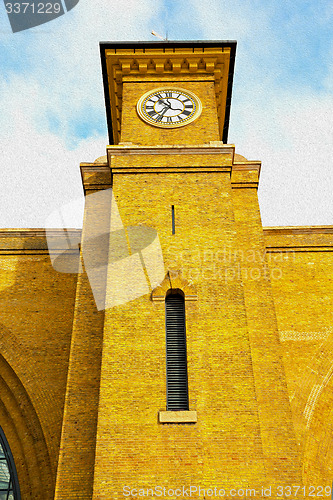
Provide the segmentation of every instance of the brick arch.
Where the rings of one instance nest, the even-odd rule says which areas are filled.
[[[332,486],[333,476],[333,381],[332,378],[323,389],[318,397],[312,414],[311,421],[307,431],[304,444],[303,469],[304,482],[308,485],[321,486]]]
[[[54,483],[54,475],[52,471],[51,463],[45,439],[39,419],[30,398],[21,381],[4,357],[0,354],[0,424],[7,438],[14,459],[19,481],[22,500],[49,500],[53,499]]]
[[[167,294],[172,293],[180,293],[184,295],[185,301],[192,300],[197,300],[198,298],[196,289],[194,285],[182,277],[182,272],[179,270],[169,270],[160,285],[155,288],[152,292],[151,297],[152,300],[158,302],[164,302]]]
[[[297,438],[300,444],[300,452],[303,469],[303,480],[305,485],[322,486],[332,486],[333,476],[333,332],[329,330],[326,339],[318,344],[318,347],[314,349],[311,363],[307,363],[306,369],[298,379],[297,388],[290,401],[293,415],[293,420]]]

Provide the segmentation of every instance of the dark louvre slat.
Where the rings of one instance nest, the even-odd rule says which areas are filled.
[[[181,295],[169,295],[166,299],[166,336],[167,380],[167,410],[175,411],[180,410],[189,410],[188,401],[187,366],[186,345],[185,314],[184,300]]]

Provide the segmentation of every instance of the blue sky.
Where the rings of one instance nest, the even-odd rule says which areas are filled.
[[[153,40],[152,29],[173,40],[230,39],[238,41],[228,142],[236,144],[236,151],[247,158],[263,161],[259,196],[263,225],[327,225],[333,223],[332,187],[333,129],[333,3],[327,0],[262,1],[238,0],[233,1],[209,0],[96,0],[92,2],[81,0],[74,9],[49,23],[18,33],[12,33],[4,6],[0,4],[0,104],[0,146],[2,166],[0,227],[45,227],[49,213],[77,198],[83,199],[79,163],[92,160],[106,153],[107,135],[98,41],[117,40]],[[78,210],[67,224],[80,228],[83,210]]]

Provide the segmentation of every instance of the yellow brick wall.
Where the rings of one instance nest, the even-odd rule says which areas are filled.
[[[93,290],[105,288],[104,283],[103,263],[107,263],[108,247],[108,239],[111,202],[108,197],[109,190],[102,191],[99,197],[97,182],[93,189],[85,190],[87,194],[81,243],[81,256],[82,272],[78,277],[75,301],[73,328],[71,341],[65,405],[55,495],[54,500],[65,500],[77,498],[90,500],[92,496],[95,457],[97,420],[98,410],[100,378],[101,355],[104,321],[104,304],[95,301]],[[102,267],[102,272],[98,271]]]
[[[270,484],[276,488],[284,480],[286,485],[295,484],[301,484],[299,456],[293,427],[284,367],[282,363],[282,352],[278,337],[278,329],[275,312],[268,265],[265,253],[265,242],[262,227],[256,189],[245,187],[233,189],[233,202],[235,214],[235,227],[237,231],[239,264],[236,270],[242,281],[244,292],[247,321],[251,346],[252,359],[256,388],[256,396],[259,407],[260,423],[264,454],[267,460],[267,467],[270,467]]]
[[[265,475],[261,451],[260,435],[242,290],[239,281],[227,286],[219,277],[203,264],[204,253],[215,254],[222,246],[233,249],[236,243],[229,174],[174,174],[114,175],[114,191],[123,223],[127,226],[144,224],[157,230],[162,247],[166,270],[182,270],[185,280],[195,276],[199,301],[186,303],[190,408],[198,412],[198,424],[176,425],[163,425],[158,423],[158,411],[166,409],[165,364],[165,318],[164,303],[153,304],[149,294],[128,303],[106,310],[103,347],[101,388],[95,470],[94,499],[123,498],[123,486],[144,487],[159,485],[171,487],[194,484],[244,487],[250,484],[257,484]],[[173,203],[176,215],[176,234],[171,235],[171,207]],[[223,232],[216,231],[223,220]],[[246,467],[250,460],[253,464],[252,468]],[[133,211],[133,199],[138,208]]]
[[[237,488],[301,484],[300,467],[289,402],[270,284],[263,273],[264,242],[255,187],[258,180],[258,166],[235,165],[235,178],[230,178],[234,149],[216,150],[219,136],[214,85],[209,76],[193,79],[173,76],[173,84],[193,91],[203,102],[202,117],[188,126],[166,131],[146,124],[136,114],[136,103],[142,94],[161,85],[162,80],[150,80],[141,75],[140,79],[124,78],[122,106],[121,147],[109,147],[108,158],[113,178],[113,188],[123,226],[146,226],[157,231],[162,250],[165,272],[177,273],[196,287],[197,301],[185,301],[186,307],[190,410],[197,411],[198,421],[193,424],[160,424],[157,413],[166,409],[165,336],[164,302],[154,303],[149,292],[136,299],[106,309],[105,313],[93,496],[94,500],[123,498],[123,487],[146,488],[160,485],[170,488],[193,485]],[[239,274],[244,251],[262,252],[252,267],[261,268],[259,282]],[[126,274],[117,275],[117,268],[110,266],[107,292],[111,298],[113,287],[127,286]],[[176,146],[168,150],[136,151],[136,147],[162,145]],[[176,233],[171,232],[171,205],[175,207]],[[204,152],[191,147],[203,144],[209,147]],[[138,276],[131,274],[133,290]],[[109,257],[116,249],[110,244]]]
[[[76,274],[61,274],[54,270],[50,261],[44,232],[36,230],[2,230],[0,236],[0,303],[1,315],[0,334],[1,356],[0,362],[1,380],[0,424],[6,435],[14,457],[23,499],[46,500],[53,498],[62,422],[74,304],[76,281]]]
[[[172,82],[167,80],[153,81],[126,81],[123,85],[123,106],[122,117],[121,142],[131,142],[142,145],[167,144],[200,144],[219,140],[219,134],[214,86],[214,81],[186,81],[178,80],[173,76]],[[167,130],[152,126],[146,123],[137,116],[136,105],[139,99],[145,92],[169,85],[182,88],[194,92],[204,105],[200,118],[191,123],[186,126]]]
[[[295,430],[302,456],[304,481],[308,484],[331,486],[333,477],[332,443],[332,386],[331,377],[333,357],[333,331],[332,327],[333,321],[333,227],[301,227],[299,228],[273,228],[265,229],[268,260],[271,271],[273,293],[281,343]]]
[[[284,372],[280,355],[272,297],[268,284],[262,280],[244,293],[242,278],[236,272],[231,279],[230,270],[237,270],[243,247],[264,250],[256,192],[250,197],[236,198],[231,188],[230,173],[221,169],[231,164],[232,154],[218,157],[216,171],[205,172],[203,166],[212,163],[208,153],[193,161],[197,166],[190,172],[187,155],[156,155],[145,163],[157,171],[145,174],[143,158],[136,154],[113,157],[110,150],[114,192],[124,227],[142,225],[157,230],[163,253],[165,271],[179,272],[196,287],[198,300],[186,302],[190,410],[197,410],[198,420],[196,424],[159,424],[158,412],[166,409],[165,338],[165,319],[164,302],[154,303],[149,294],[106,310],[105,317],[93,500],[122,498],[124,486],[145,488],[160,485],[171,488],[190,485],[256,488],[263,484],[299,484],[301,479]],[[171,204],[175,206],[176,234],[171,234]],[[109,292],[117,279],[114,272],[108,279]],[[174,165],[182,172],[164,172]],[[251,288],[257,300],[251,302]],[[250,230],[248,224],[249,213],[252,219]],[[269,299],[264,309],[261,302]]]
[[[275,499],[277,486],[302,485],[301,462],[305,484],[325,485],[332,483],[333,457],[332,409],[333,395],[332,268],[332,227],[322,231],[262,229],[256,190],[260,163],[234,157],[234,147],[221,146],[216,102],[224,87],[213,84],[219,70],[207,57],[202,71],[159,75],[131,68],[132,63],[120,62],[114,75],[117,91],[115,117],[121,112],[121,147],[108,148],[108,160],[81,165],[87,201],[82,238],[80,276],[57,273],[51,266],[44,235],[31,231],[0,235],[0,300],[1,304],[0,421],[13,452],[24,500],[114,500],[125,497],[123,488],[223,487],[228,493],[231,488],[255,488],[259,496],[262,486],[272,486]],[[111,205],[89,196],[106,192],[113,182],[113,190],[124,227],[146,227],[157,232],[162,251],[165,280],[157,293],[165,293],[168,280],[185,291],[186,325],[190,410],[198,413],[196,424],[160,424],[158,412],[166,410],[165,325],[164,300],[153,300],[148,268],[143,270],[149,292],[116,306],[107,302],[106,310],[95,303],[96,286],[106,290],[106,301],[111,301],[114,287],[136,289],[138,275],[117,274],[115,262],[125,260],[124,249],[133,254],[127,230],[114,236]],[[137,116],[136,103],[142,94],[163,85],[179,86],[195,93],[203,103],[202,117],[186,126],[166,131],[146,124]],[[105,265],[109,258],[109,266],[92,282],[91,268]],[[171,209],[174,204],[176,233],[172,234]],[[84,258],[93,252],[93,264]],[[139,150],[139,146],[152,147],[152,151]],[[153,146],[169,144],[169,149]],[[163,498],[177,498],[170,493]]]

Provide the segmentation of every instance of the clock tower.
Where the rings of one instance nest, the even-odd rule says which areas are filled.
[[[153,495],[168,498],[224,496],[238,498],[249,496],[245,490],[255,490],[257,496],[277,495],[279,487],[302,484],[300,465],[289,402],[257,196],[260,162],[250,161],[235,153],[235,147],[227,141],[236,42],[229,41],[204,42],[100,43],[110,144],[105,155],[92,164],[80,164],[87,199],[81,249],[85,272],[78,277],[73,331],[55,500],[71,498],[109,500]]]
[[[150,91],[142,96],[137,105],[137,110],[140,117],[149,124],[163,128],[169,129],[186,125],[193,121],[200,116],[202,109],[201,101],[193,94],[178,88],[163,87],[152,92]]]

